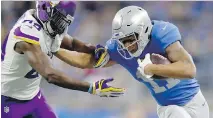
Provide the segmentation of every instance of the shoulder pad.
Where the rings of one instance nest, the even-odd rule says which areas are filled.
[[[35,44],[39,44],[39,40],[42,34],[41,31],[42,30],[40,25],[32,20],[25,20],[19,25],[21,26],[16,27],[14,30],[14,38],[19,39],[25,41],[29,43]]]

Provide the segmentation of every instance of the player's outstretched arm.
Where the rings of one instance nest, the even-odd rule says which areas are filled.
[[[70,51],[65,49],[58,49],[60,50],[56,52],[55,55],[57,57],[61,60],[70,65],[78,68],[84,69],[89,68],[93,68],[93,64],[95,63],[94,56],[91,54],[86,53],[82,53],[74,51]]]
[[[28,59],[29,64],[41,75],[50,83],[52,83],[59,86],[70,89],[83,91],[86,92],[87,92],[90,86],[90,83],[86,82],[82,82],[69,77],[63,73],[53,68],[46,54],[41,51],[40,46],[31,44],[24,42],[18,42],[16,45],[16,49],[17,49],[25,54]]]
[[[166,77],[175,78],[180,78],[178,79],[185,78],[194,78],[196,75],[196,68],[191,56],[188,53],[182,46],[179,41],[178,43],[178,41],[172,44],[168,47],[167,46],[166,52],[170,61],[173,63],[169,64],[165,64],[167,65],[159,64],[150,64],[145,67],[145,73],[151,73],[155,75]]]
[[[80,41],[75,39],[68,35],[66,35],[61,42],[57,40],[55,40],[52,46],[52,48],[57,50],[58,51],[54,52],[55,56],[59,58],[59,59],[72,66],[84,69],[87,68],[93,68],[108,67],[113,65],[116,63],[113,61],[109,60],[109,56],[106,49],[102,46],[101,48],[99,45],[95,47],[93,46],[86,45],[86,44]],[[60,48],[64,48],[63,49],[59,49],[58,45]]]
[[[94,54],[95,46],[84,43],[79,40],[78,40],[75,38],[74,38],[67,34],[68,35],[65,35],[63,39],[60,47],[67,50],[81,52],[90,54]]]
[[[40,74],[50,83],[57,85],[61,87],[70,89],[75,90],[83,91],[84,92],[88,92],[91,94],[98,95],[102,97],[118,97],[123,94],[124,90],[123,88],[117,88],[110,86],[109,86],[106,84],[114,79],[107,79],[105,80],[103,79],[99,81],[95,82],[91,84],[87,82],[84,82],[71,78],[63,73],[57,70],[52,67],[46,54],[43,53],[38,45],[35,45],[27,43],[23,41],[22,42],[18,42],[15,47],[15,50],[20,53],[24,53],[28,59],[29,64]]]
[[[94,64],[95,66],[97,62],[98,64],[98,59],[96,62],[95,56],[93,54],[83,53],[78,52],[74,51],[70,51],[65,49],[58,49],[60,50],[56,52],[55,55],[57,57],[61,60],[70,65],[75,67],[83,69],[90,68],[94,68]],[[110,61],[105,65],[102,67],[108,67],[114,65],[112,64],[116,64],[112,61]]]

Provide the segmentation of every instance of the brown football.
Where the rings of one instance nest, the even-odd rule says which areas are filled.
[[[170,64],[171,62],[165,57],[159,54],[156,54],[155,53],[151,54],[151,57],[150,57],[153,64]]]

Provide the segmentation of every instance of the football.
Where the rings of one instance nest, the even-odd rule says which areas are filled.
[[[153,64],[170,64],[171,62],[165,57],[159,54],[156,54],[155,53],[151,54],[151,57],[150,57]]]

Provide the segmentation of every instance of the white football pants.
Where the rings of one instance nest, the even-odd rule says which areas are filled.
[[[157,105],[157,113],[159,118],[209,118],[209,108],[208,104],[203,96],[201,91],[199,91],[194,97],[191,101],[184,106],[180,106],[174,105],[163,106]]]

